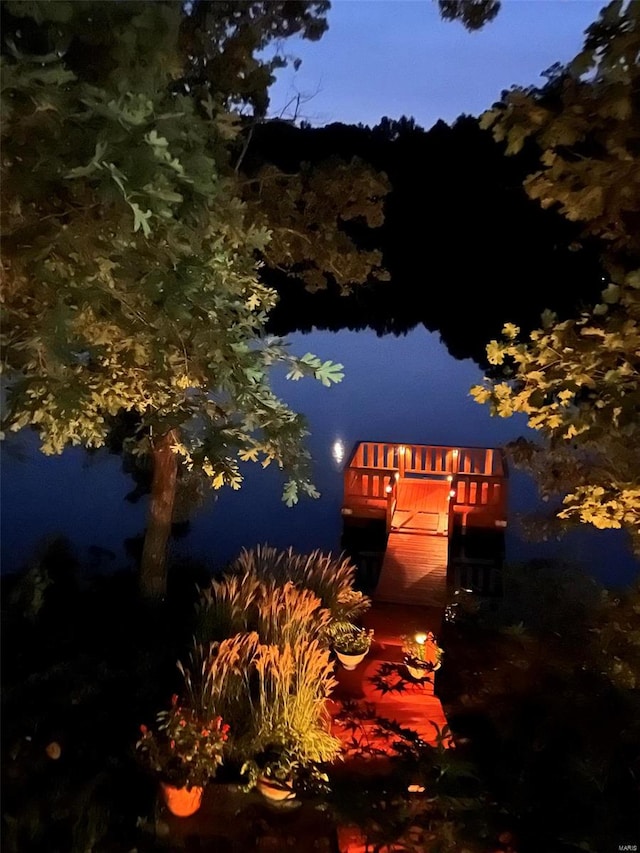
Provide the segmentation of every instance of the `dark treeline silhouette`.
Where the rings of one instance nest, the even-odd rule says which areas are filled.
[[[531,148],[514,157],[505,157],[504,148],[472,117],[462,116],[451,127],[440,120],[429,132],[417,127],[412,119],[384,120],[374,128],[336,124],[322,128],[298,127],[278,120],[257,127],[242,168],[250,173],[265,161],[293,173],[301,162],[316,163],[335,156],[347,160],[357,156],[388,176],[392,189],[385,202],[385,225],[375,231],[345,225],[362,247],[381,249],[391,281],[366,284],[343,297],[336,286],[316,293],[306,292],[300,282],[274,269],[265,270],[265,280],[279,291],[282,300],[274,312],[269,327],[276,335],[319,328],[332,330],[373,328],[378,334],[403,334],[422,322],[430,331],[438,331],[452,356],[484,362],[486,342],[498,335],[505,321],[514,322],[527,330],[538,327],[542,311],[547,307],[566,317],[598,296],[602,275],[594,248],[580,245],[578,227],[528,198],[521,183],[536,168],[537,152]]]

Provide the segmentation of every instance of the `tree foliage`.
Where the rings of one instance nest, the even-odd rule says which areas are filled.
[[[501,4],[500,0],[437,0],[441,16],[444,20],[461,22],[466,29],[473,32],[479,30],[487,23],[492,21],[500,11]]]
[[[527,140],[534,140],[540,150],[541,169],[528,177],[524,184],[528,193],[545,207],[556,206],[568,219],[584,223],[587,234],[606,240],[609,260],[615,251],[628,260],[640,254],[640,168],[638,162],[640,147],[640,121],[638,110],[640,91],[640,8],[638,4],[615,0],[602,10],[598,20],[587,29],[583,50],[567,67],[555,66],[547,72],[548,86],[540,90],[515,88],[504,94],[503,102],[483,115],[482,126],[493,128],[495,139],[507,142],[507,154],[518,153]]]
[[[306,432],[304,421],[273,394],[269,378],[272,367],[282,365],[292,380],[311,375],[327,386],[341,379],[341,366],[312,356],[294,357],[283,342],[265,335],[265,325],[277,295],[261,279],[262,260],[273,234],[277,234],[275,255],[286,253],[286,242],[255,198],[250,205],[241,198],[247,183],[232,164],[244,148],[241,104],[260,112],[274,62],[251,61],[252,52],[293,31],[315,38],[323,32],[325,3],[180,4],[176,2],[70,3],[11,2],[3,10],[15,25],[6,30],[2,72],[3,147],[2,179],[3,359],[7,391],[6,427],[14,431],[30,425],[40,432],[44,453],[59,453],[69,444],[103,446],[118,414],[133,413],[137,429],[132,448],[141,453],[167,442],[189,470],[203,471],[213,488],[241,485],[240,461],[275,462],[289,472],[283,498],[291,505],[301,492],[317,495],[307,472],[308,454],[300,444]],[[183,54],[186,36],[207,38],[200,83],[188,82],[198,64],[194,53]],[[341,220],[362,211],[348,193],[346,206],[321,225],[335,236]],[[209,67],[217,59],[235,74],[217,89]],[[205,15],[208,29],[201,34],[188,15]],[[247,91],[245,73],[258,75]],[[344,236],[342,247],[358,254]],[[367,277],[361,265],[353,274]]]
[[[328,29],[326,14],[331,6],[327,0],[190,0],[185,5],[187,14],[183,17],[180,34],[182,52],[187,61],[180,85],[191,89],[213,91],[229,105],[251,111],[256,117],[265,117],[269,103],[268,89],[274,79],[274,72],[292,62],[298,67],[300,60],[282,53],[281,44],[284,39],[295,35],[316,42]]]
[[[366,229],[379,228],[384,220],[382,202],[390,187],[384,174],[378,173],[356,156],[348,162],[329,157],[319,164],[301,163],[292,175],[266,162],[244,182],[243,196],[253,221],[269,228],[271,238],[262,251],[263,262],[270,270],[282,272],[312,293],[335,285],[343,296],[350,292],[356,284],[388,280],[389,274],[382,265],[382,254],[379,249],[358,247],[343,225],[355,222]]]
[[[384,201],[384,224],[379,228],[361,227],[364,215],[345,224],[357,245],[382,252],[382,262],[394,285],[368,279],[366,287],[355,287],[345,296],[333,281],[319,292],[309,293],[289,271],[281,272],[282,260],[273,258],[273,248],[288,232],[278,234],[279,224],[287,225],[283,214],[300,210],[291,187],[266,197],[267,182],[261,190],[260,202],[269,206],[273,238],[267,247],[268,281],[282,297],[268,320],[270,328],[279,333],[310,328],[371,328],[379,334],[403,334],[421,322],[430,330],[437,330],[452,356],[486,362],[486,341],[499,335],[504,322],[511,321],[528,331],[538,328],[540,313],[549,307],[563,319],[573,316],[576,298],[597,300],[601,289],[602,267],[592,245],[575,252],[580,233],[578,224],[567,220],[554,210],[544,210],[526,195],[521,183],[538,163],[534,152],[529,149],[507,159],[504,155],[504,144],[495,142],[490,132],[481,130],[477,119],[463,116],[451,128],[441,121],[425,133],[412,119],[384,120],[374,128],[335,124],[320,128],[297,128],[283,121],[265,123],[256,128],[242,166],[249,176],[271,164],[286,175],[324,170],[328,155],[345,160],[356,157],[387,177],[391,188]],[[344,268],[357,269],[347,261],[350,256],[336,243],[345,233],[336,230],[336,240],[326,236],[326,226],[320,226],[313,246],[298,238],[301,251],[321,243],[325,260],[334,246]],[[328,201],[346,198],[351,167]],[[318,204],[313,197],[309,233],[324,205],[324,192]],[[423,270],[419,283],[416,278],[416,269]],[[305,274],[317,274],[305,265]],[[512,284],[517,271],[518,288]]]
[[[574,519],[602,528],[625,528],[637,536],[640,518],[640,469],[638,408],[640,401],[640,277],[636,274],[629,277],[623,288],[611,284],[603,293],[603,302],[576,319],[559,322],[551,312],[546,316],[543,328],[532,332],[528,341],[518,342],[518,327],[506,324],[503,342],[492,341],[486,350],[493,365],[508,365],[511,378],[473,387],[470,392],[479,403],[489,403],[493,413],[505,418],[519,412],[527,415],[529,427],[540,432],[547,441],[543,445],[521,439],[511,447],[515,460],[534,471],[543,496],[547,498],[559,492],[564,494],[563,506],[558,513],[560,519]]]
[[[101,86],[91,85],[70,72],[57,52],[35,59],[19,54],[4,67],[3,86],[6,136],[4,140],[5,328],[5,365],[10,374],[8,425],[13,431],[32,424],[42,433],[44,452],[59,453],[67,444],[102,445],[109,430],[109,418],[134,408],[140,415],[144,439],[179,426],[183,432],[176,450],[207,473],[215,486],[240,484],[237,457],[296,464],[296,446],[304,431],[302,421],[269,391],[268,367],[281,361],[296,379],[307,373],[328,384],[340,378],[339,368],[310,358],[294,359],[280,343],[260,338],[276,294],[260,283],[254,253],[269,243],[268,229],[250,224],[232,182],[220,173],[210,150],[229,133],[229,114],[207,103],[208,115],[201,116],[192,98],[171,92],[167,86],[179,16],[176,5],[142,3],[114,33],[115,68]],[[146,54],[146,88],[137,70]],[[63,4],[55,4],[55,15],[61,16]]]
[[[487,348],[490,363],[504,366],[502,377],[470,390],[476,401],[490,404],[494,413],[505,418],[518,411],[527,414],[529,426],[539,431],[546,441],[543,446],[521,439],[512,446],[516,460],[536,472],[544,497],[556,492],[564,495],[558,518],[629,530],[640,551],[640,467],[638,413],[640,409],[640,245],[638,241],[640,182],[640,118],[638,112],[640,89],[640,5],[614,1],[601,11],[599,19],[587,31],[584,49],[569,67],[554,75],[547,92],[511,90],[502,104],[485,114],[484,125],[493,127],[496,138],[507,140],[510,153],[518,151],[526,140],[533,139],[541,149],[542,169],[529,177],[525,185],[529,194],[546,206],[558,206],[567,218],[582,223],[585,237],[599,239],[604,267],[609,271],[610,281],[599,304],[582,310],[577,319],[561,322],[549,311],[543,317],[543,328],[532,332],[527,342],[517,342],[518,328],[507,323],[502,342],[492,341]]]

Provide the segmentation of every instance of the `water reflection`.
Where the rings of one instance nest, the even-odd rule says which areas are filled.
[[[336,467],[341,468],[345,455],[345,445],[341,438],[337,438],[333,443],[331,453],[336,466]]]
[[[192,519],[189,535],[173,543],[173,551],[220,567],[242,549],[266,542],[307,552],[317,548],[339,552],[342,521],[342,466],[355,443],[363,440],[458,446],[497,446],[527,432],[524,417],[491,418],[487,408],[474,403],[467,390],[481,380],[481,371],[472,361],[454,361],[436,335],[420,326],[406,336],[378,338],[373,332],[316,332],[289,336],[292,352],[310,352],[345,364],[345,380],[329,390],[312,381],[292,383],[277,375],[273,390],[307,419],[311,433],[308,444],[313,460],[313,480],[322,496],[317,500],[304,499],[291,510],[281,502],[283,478],[274,465],[264,471],[248,463],[241,466],[245,480],[241,491],[224,490]],[[119,458],[102,451],[90,456],[76,447],[53,459],[39,454],[34,433],[10,436],[2,451],[2,572],[14,571],[31,559],[41,537],[61,532],[72,540],[84,562],[91,545],[116,552],[115,566],[129,565],[122,541],[143,532],[146,500],[132,505],[124,500],[133,484],[122,472]],[[639,570],[619,532],[585,530],[558,543],[526,544],[518,537],[517,513],[530,511],[538,504],[531,478],[511,470],[507,538],[507,560],[546,556],[582,562],[598,576],[618,583],[630,580]],[[16,443],[24,449],[24,461],[11,454],[7,445]]]

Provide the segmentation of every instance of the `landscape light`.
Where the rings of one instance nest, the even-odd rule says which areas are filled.
[[[393,486],[390,485],[386,486],[385,491],[388,495],[389,494],[392,492],[392,487]]]
[[[420,645],[424,645],[426,643],[427,639],[427,634],[423,632],[417,632],[414,636],[415,641]]]

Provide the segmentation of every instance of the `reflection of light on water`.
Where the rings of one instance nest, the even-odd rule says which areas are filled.
[[[345,447],[343,442],[341,439],[337,439],[332,446],[332,456],[337,465],[341,465],[344,459],[345,453]]]

